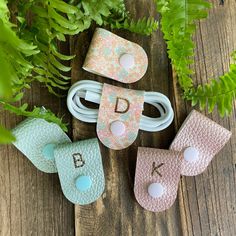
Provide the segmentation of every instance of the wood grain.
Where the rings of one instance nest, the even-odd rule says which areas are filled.
[[[190,177],[182,178],[179,194],[179,199],[183,231],[184,235],[236,235],[236,228],[235,224],[236,220],[236,175],[235,171],[236,155],[236,104],[235,102],[233,112],[230,118],[221,119],[216,111],[212,114],[207,116],[233,132],[231,140],[227,145],[213,160],[206,171],[202,174],[194,178]],[[197,32],[195,37],[196,45],[194,69],[196,73],[194,77],[195,84],[205,83],[211,78],[217,78],[229,70],[230,55],[236,48],[236,33],[235,29],[236,19],[236,1],[225,1],[225,5],[219,5],[219,1],[211,1],[214,7],[210,12],[209,19],[199,22]],[[190,107],[182,101],[179,90],[175,87],[176,107],[176,127],[180,126],[186,114],[190,111]]]
[[[235,220],[235,175],[235,147],[236,143],[235,134],[235,109],[231,118],[221,120],[216,112],[209,117],[233,131],[231,142],[214,160],[206,172],[199,176],[182,178],[177,201],[170,209],[164,212],[155,214],[142,209],[135,200],[133,190],[137,145],[162,148],[167,148],[174,137],[177,130],[190,110],[190,106],[182,100],[180,91],[177,85],[176,76],[172,76],[166,52],[165,44],[159,31],[150,37],[142,37],[123,31],[114,31],[119,35],[138,43],[145,49],[149,57],[149,68],[143,79],[132,85],[121,85],[129,88],[160,91],[168,96],[172,101],[176,116],[174,125],[159,133],[140,132],[137,141],[130,148],[120,151],[113,151],[101,146],[106,178],[106,190],[102,197],[95,203],[89,206],[75,206],[75,227],[77,236],[92,235],[211,235],[235,235],[236,228],[234,224]],[[205,82],[211,76],[217,77],[228,69],[230,51],[236,48],[235,41],[235,32],[233,28],[236,22],[235,15],[236,10],[235,2],[226,3],[220,7],[218,1],[213,1],[214,7],[208,20],[200,23],[195,39],[197,44],[195,68],[196,72],[195,83]],[[71,50],[76,52],[77,58],[73,65],[73,81],[84,79],[93,79],[118,85],[120,84],[113,81],[96,76],[81,70],[82,64],[92,37],[93,28],[71,41]],[[148,1],[127,1],[129,10],[137,17],[145,15],[155,15],[154,4]],[[95,125],[90,125],[74,120],[73,125],[73,134],[75,139],[95,137]],[[153,114],[153,110],[147,109],[147,113]]]
[[[66,199],[62,193],[59,180],[57,174],[48,174],[41,172],[35,168],[31,162],[12,145],[0,145],[0,232],[1,236],[16,236],[40,235],[44,236],[59,235],[74,235],[74,206]],[[52,95],[49,95],[46,88],[35,83],[31,90],[26,94],[25,102],[28,102],[31,108],[35,105],[40,106],[44,106],[61,115],[67,113],[65,100],[58,99]],[[0,117],[0,123],[5,125],[9,128],[13,128],[24,118],[20,118],[5,112],[1,112]],[[67,114],[66,119],[69,123],[70,118]]]
[[[108,149],[101,145],[106,181],[106,190],[102,197],[96,202],[88,206],[75,206],[76,236],[93,235],[101,235],[105,236],[110,235],[182,235],[182,230],[180,224],[180,214],[178,202],[175,203],[173,207],[164,213],[156,214],[143,210],[135,200],[133,190],[135,168],[137,149],[138,145],[143,146],[167,148],[175,132],[173,125],[162,132],[156,133],[140,132],[137,141],[130,147],[121,151],[113,151]],[[125,31],[114,31],[119,35],[139,44],[144,48],[149,57],[149,67],[147,72],[143,78],[137,83],[129,85],[124,85],[117,82],[94,75],[81,69],[94,30],[92,29],[74,38],[71,43],[71,48],[72,52],[76,52],[77,57],[73,64],[73,82],[84,79],[92,79],[134,89],[138,89],[160,91],[173,99],[173,83],[165,46],[162,35],[159,31],[150,37],[139,36]],[[155,5],[150,1],[127,1],[129,10],[137,17],[141,17],[147,15],[155,15]],[[87,124],[74,119],[73,122],[73,135],[76,140],[85,138],[96,137],[95,125]],[[150,114],[151,109],[147,106],[144,111]]]
[[[169,97],[175,110],[175,121],[169,128],[161,132],[155,133],[139,132],[139,137],[131,147],[121,151],[112,151],[101,145],[106,181],[106,190],[98,201],[88,206],[75,206],[71,205],[62,194],[57,174],[45,174],[39,171],[19,152],[12,145],[0,146],[0,236],[17,235],[41,235],[45,236],[58,235],[75,235],[79,236],[98,235],[104,236],[123,235],[146,236],[189,235],[218,235],[227,236],[236,235],[236,170],[236,103],[231,118],[221,119],[216,112],[208,116],[232,131],[233,135],[230,142],[212,162],[206,172],[196,177],[183,177],[179,186],[178,198],[170,209],[161,213],[153,213],[143,210],[135,200],[133,192],[137,147],[144,146],[162,148],[168,148],[178,129],[192,107],[181,99],[181,92],[177,84],[176,75],[172,72],[162,35],[159,30],[150,37],[139,36],[123,30],[113,31],[119,35],[139,44],[146,50],[149,58],[149,68],[144,77],[137,83],[130,85],[124,85],[92,74],[82,70],[81,68],[95,28],[93,28],[70,40],[70,50],[77,55],[72,65],[72,72],[73,82],[84,79],[96,80],[129,88],[158,91],[163,93]],[[211,0],[214,6],[210,13],[209,19],[198,23],[198,29],[195,39],[197,45],[194,68],[196,72],[194,79],[196,84],[205,82],[210,78],[219,76],[228,70],[230,60],[229,56],[232,51],[236,49],[236,0],[225,1],[224,6],[219,5],[219,0]],[[59,100],[49,94],[44,87],[35,84],[25,100],[32,105],[43,105],[61,114],[67,114],[66,119],[70,123],[70,117],[67,112],[65,100]],[[155,16],[155,7],[152,1],[143,0],[127,1],[128,8],[134,17]],[[96,137],[95,124],[87,124],[73,119],[72,124],[73,130],[72,135],[74,140],[79,140]],[[23,119],[2,111],[0,115],[0,122],[10,128],[12,128]],[[155,111],[149,107],[145,107],[145,114],[155,115]]]

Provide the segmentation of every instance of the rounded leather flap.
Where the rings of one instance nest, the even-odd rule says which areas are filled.
[[[231,135],[231,132],[195,110],[193,110],[186,119],[177,134],[170,147],[171,150],[179,151],[182,152],[182,160],[181,175],[189,176],[193,176],[197,175],[201,173],[206,169],[210,162],[213,158],[223,147],[229,140]]]
[[[118,150],[123,149],[131,145],[135,140],[138,134],[139,126],[143,108],[144,98],[144,91],[131,90],[113,86],[112,85],[104,84],[100,104],[97,123],[97,134],[101,142],[106,146],[111,149]]]
[[[138,151],[135,176],[134,191],[136,199],[141,206],[145,209],[150,211],[157,212],[163,211],[171,207],[175,200],[177,196],[178,185],[180,178],[180,173],[181,161],[179,158],[179,152],[149,148],[145,148],[139,147]]]
[[[59,126],[53,123],[49,123],[43,119],[35,118],[28,118],[22,122],[16,127],[12,131],[12,132],[16,138],[16,142],[12,143],[35,165],[35,167],[44,172],[49,173],[57,173],[53,151],[54,147],[59,144],[64,143],[69,143],[71,142],[69,138]]]
[[[73,203],[83,205],[89,204],[96,201],[102,194],[104,190],[105,186],[105,180],[104,175],[101,155],[99,145],[97,139],[90,139],[69,144],[61,145],[57,146],[54,151],[55,159],[62,190],[66,198]]]
[[[97,28],[93,36],[85,61],[83,65],[83,69],[92,73],[96,74],[119,81],[125,83],[132,83],[137,81],[142,78],[145,73],[147,69],[148,63],[148,59],[146,54],[143,48],[137,44],[129,41],[114,34],[106,30],[101,28]]]

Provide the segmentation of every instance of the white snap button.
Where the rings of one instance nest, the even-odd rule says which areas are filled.
[[[184,155],[184,159],[189,162],[196,162],[199,158],[199,152],[196,148],[192,147],[189,147],[185,149],[183,155]]]
[[[134,58],[134,56],[130,54],[125,54],[121,55],[121,56],[119,60],[120,64],[124,69],[128,70],[133,67],[135,63]]]
[[[122,136],[125,132],[126,128],[124,123],[121,121],[117,120],[117,121],[112,122],[110,126],[110,129],[113,135],[116,136]]]
[[[148,188],[148,192],[151,197],[156,198],[161,197],[163,195],[164,191],[164,186],[163,188],[162,184],[158,183],[153,183],[149,185]]]

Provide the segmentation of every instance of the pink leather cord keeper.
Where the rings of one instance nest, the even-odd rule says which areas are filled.
[[[83,65],[83,69],[92,73],[96,74],[119,81],[125,83],[132,83],[137,81],[142,78],[145,73],[147,69],[148,63],[148,59],[146,54],[143,48],[137,44],[129,41],[114,34],[106,30],[101,28],[97,28],[93,36],[86,58]],[[124,62],[127,66],[131,66],[128,69],[123,66],[121,62]]]
[[[171,207],[175,200],[177,196],[178,185],[180,178],[180,174],[181,162],[179,156],[179,152],[150,148],[139,147],[138,151],[135,176],[134,191],[136,199],[141,206],[147,210],[155,212],[163,211]],[[152,183],[157,183],[163,186],[164,191],[162,195],[155,198],[149,195],[148,188]]]
[[[98,137],[103,144],[109,148],[117,150],[123,149],[131,145],[135,140],[138,134],[139,126],[140,121],[142,113],[144,100],[144,91],[131,90],[106,84],[104,84],[100,103],[97,124],[97,133]]]
[[[231,136],[231,132],[226,129],[205,116],[195,110],[193,110],[188,116],[178,132],[170,147],[170,150],[180,151],[183,154],[187,147],[191,147],[195,148],[198,152],[198,159],[192,162],[186,161],[184,157],[182,161],[181,171],[181,175],[190,176],[194,176],[199,174],[203,172],[207,167],[212,159],[224,146],[229,140]]]

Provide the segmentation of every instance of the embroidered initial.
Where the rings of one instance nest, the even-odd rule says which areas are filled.
[[[85,163],[85,161],[83,159],[81,154],[79,153],[75,153],[71,156],[73,156],[74,164],[75,168],[83,167]]]
[[[162,175],[159,171],[158,169],[165,164],[163,163],[162,163],[156,166],[156,164],[154,161],[152,165],[152,170],[151,174],[153,177],[154,173],[155,173],[159,175],[161,178],[162,176]]]

